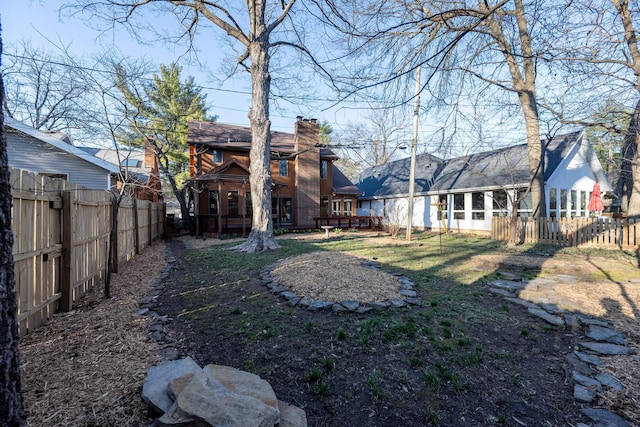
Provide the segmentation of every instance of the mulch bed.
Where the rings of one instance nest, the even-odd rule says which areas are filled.
[[[48,324],[22,338],[20,343],[21,379],[28,426],[142,426],[151,423],[146,405],[141,401],[140,392],[148,368],[160,362],[157,345],[151,341],[147,330],[149,321],[146,317],[135,316],[141,298],[150,291],[151,285],[166,264],[166,248],[164,242],[156,242],[142,253],[121,266],[119,273],[112,276],[112,297],[105,301],[100,285],[88,294],[69,312],[55,315]]]

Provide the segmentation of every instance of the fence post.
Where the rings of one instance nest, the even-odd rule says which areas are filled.
[[[134,237],[135,255],[140,254],[140,243],[139,232],[138,209],[138,199],[134,197],[133,202],[133,211],[134,233]]]
[[[59,305],[59,309],[63,312],[67,312],[71,310],[73,299],[72,275],[73,232],[72,227],[75,222],[74,217],[74,210],[73,206],[74,202],[73,192],[68,190],[63,192],[62,197],[62,249],[61,272],[61,297]]]
[[[111,213],[112,217],[111,226],[113,230],[110,233],[110,240],[112,237],[113,242],[110,242],[110,248],[112,252],[111,267],[111,271],[114,273],[118,273],[119,265],[119,229],[120,221],[118,220],[119,212],[119,207],[120,199],[115,195],[109,198],[111,205]]]
[[[150,202],[148,206],[148,210],[147,214],[148,218],[148,245],[150,246],[152,242],[153,234],[152,235],[153,227],[152,221],[153,217],[152,212],[153,208],[153,204]]]

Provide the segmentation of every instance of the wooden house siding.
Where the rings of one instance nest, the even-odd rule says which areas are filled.
[[[195,189],[194,194],[197,233],[213,234],[247,232],[251,227],[251,214],[248,194],[251,190],[249,178],[250,162],[251,133],[249,128],[208,122],[189,121],[188,142],[190,149],[190,170]],[[343,200],[349,199],[352,207],[350,215],[355,213],[355,200],[358,189],[345,177],[335,189],[333,179],[343,174],[334,175],[332,162],[338,158],[331,150],[319,144],[319,127],[316,121],[297,119],[294,133],[272,132],[271,157],[269,168],[272,179],[272,216],[274,228],[314,228],[317,216],[321,216],[321,203],[331,199],[334,195]],[[327,179],[320,179],[321,161],[327,161]],[[218,197],[218,211],[211,211],[210,194]],[[222,162],[213,163],[213,153],[218,150],[222,152]],[[287,173],[281,175],[280,164],[286,161]],[[231,212],[229,202],[235,207]]]
[[[41,174],[57,174],[66,175],[68,181],[89,189],[107,189],[111,187],[110,171],[82,159],[69,153],[57,149],[37,139],[21,133],[7,132],[7,150],[9,166]]]

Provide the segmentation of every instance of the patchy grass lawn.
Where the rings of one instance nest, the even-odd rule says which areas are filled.
[[[567,291],[585,290],[583,309],[586,314],[614,316],[613,322],[622,328],[637,321],[638,286],[628,279],[640,278],[636,261],[630,254],[536,246],[511,248],[482,237],[423,234],[412,242],[345,232],[330,239],[289,238],[281,240],[282,250],[256,255],[235,254],[220,246],[185,251],[169,281],[160,311],[174,317],[170,335],[183,354],[193,356],[200,364],[217,363],[251,371],[270,381],[279,398],[306,410],[310,425],[517,425],[565,425],[583,420],[572,396],[572,385],[564,355],[573,350],[579,336],[547,324],[486,291],[485,282],[511,273],[526,278],[563,274],[579,275],[580,286]],[[380,262],[385,270],[406,275],[416,283],[423,306],[361,314],[350,313],[312,312],[288,305],[283,299],[269,293],[257,277],[260,270],[280,259],[314,251],[319,256],[328,251],[339,251]],[[605,284],[621,288],[618,314],[603,309],[603,300],[613,295],[596,295]],[[367,276],[350,277],[350,286],[367,287]],[[628,417],[635,408],[629,402],[617,410]],[[339,276],[345,272],[324,269],[316,274]]]

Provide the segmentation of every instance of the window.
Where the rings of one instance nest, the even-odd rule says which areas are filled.
[[[328,161],[326,160],[321,160],[320,171],[320,178],[323,179],[327,179],[328,177]]]
[[[140,161],[136,159],[130,158],[124,158],[123,160],[122,158],[120,165],[123,167],[139,167]]]
[[[230,216],[239,216],[240,212],[239,211],[239,195],[238,191],[227,191],[228,214]]]
[[[352,216],[352,200],[350,199],[345,199],[343,202],[343,208],[344,216]]]
[[[329,197],[325,196],[321,196],[320,201],[320,216],[323,217],[328,217],[329,215]]]
[[[38,173],[38,175],[44,176],[49,178],[65,180],[68,180],[68,174],[53,173],[49,173],[43,172],[45,173]]]
[[[340,216],[341,210],[341,201],[338,199],[334,199],[332,202],[332,216]]]
[[[292,224],[292,198],[283,198],[279,200],[281,205],[280,208],[280,217],[281,223]]]
[[[586,191],[581,191],[580,194],[580,200],[581,214],[583,217],[586,216],[587,204],[587,198]]]
[[[473,192],[472,195],[472,220],[485,220],[484,209],[484,192]]]
[[[518,210],[518,216],[523,217],[532,217],[532,195],[529,191],[525,197],[524,195],[527,189],[519,189],[517,195],[519,201]]]
[[[288,167],[289,163],[288,160],[279,160],[279,176],[282,177],[288,177]]]
[[[507,216],[508,210],[507,212],[508,204],[508,196],[506,190],[497,190],[492,193],[493,216],[497,216],[502,217]]]
[[[222,150],[216,149],[214,149],[213,152],[213,162],[216,164],[221,164],[223,161],[223,154]]]
[[[454,207],[453,218],[456,219],[465,219],[465,199],[464,194],[453,194],[453,203]]]
[[[437,217],[439,221],[443,220],[448,218],[447,211],[448,208],[447,203],[447,195],[439,195],[438,198],[438,213]]]
[[[570,200],[571,204],[570,208],[572,217],[578,217],[578,213],[577,190],[571,190],[570,194],[571,198]]]
[[[213,215],[217,215],[218,213],[219,201],[219,195],[217,190],[211,190],[213,191],[209,191],[209,214]]]
[[[565,189],[561,189],[560,194],[560,217],[562,218],[566,218],[567,216],[567,207],[568,201],[567,190]]]
[[[272,198],[272,215],[275,215],[277,219],[278,225],[283,224],[292,224],[292,198],[279,198],[281,199]]]
[[[557,217],[557,190],[556,188],[552,188],[550,189],[549,198],[549,205],[550,217],[553,218]]]
[[[247,216],[251,217],[253,212],[252,207],[252,203],[251,192],[247,191],[246,193],[245,191],[245,208],[246,216]]]

